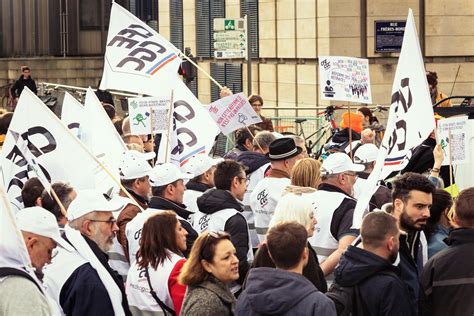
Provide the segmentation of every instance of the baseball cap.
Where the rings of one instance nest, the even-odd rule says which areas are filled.
[[[358,163],[367,163],[375,161],[377,158],[379,150],[377,146],[373,144],[369,143],[363,145],[359,147],[354,155],[354,161]]]
[[[152,168],[148,162],[148,160],[155,158],[155,152],[142,153],[138,151],[134,150],[129,150],[124,152],[119,166],[120,176],[121,180],[126,180],[137,179],[143,177],[147,175],[151,172]]]
[[[198,176],[203,174],[207,171],[212,167],[223,161],[223,159],[221,158],[212,158],[205,154],[199,154],[194,156],[187,162],[187,163],[184,168],[184,170],[188,173],[195,175],[193,176]]]
[[[20,230],[28,232],[52,239],[59,245],[64,248],[68,250],[73,250],[72,246],[61,237],[60,234],[58,224],[55,217],[52,213],[45,209],[41,207],[36,206],[34,207],[29,207],[21,210],[17,212],[16,217],[16,221],[18,226]]]
[[[179,168],[175,165],[171,163],[164,163],[155,166],[152,170],[150,174],[150,182],[152,186],[157,187],[169,184],[177,180],[182,179],[191,179],[195,176],[193,174],[185,173],[181,172]]]
[[[344,153],[333,153],[326,158],[322,163],[321,170],[322,174],[337,174],[342,173],[347,171],[360,172],[364,170],[366,166],[359,164],[354,164],[348,155]]]
[[[126,203],[123,199],[116,199],[108,200],[103,193],[97,190],[83,190],[77,192],[77,196],[71,203],[67,211],[67,219],[70,221],[74,220],[87,214],[96,211],[109,211],[114,212],[122,210]]]

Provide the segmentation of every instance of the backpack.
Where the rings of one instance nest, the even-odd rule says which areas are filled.
[[[334,282],[329,289],[326,294],[335,304],[336,310],[338,316],[363,316],[364,314],[362,306],[362,302],[360,300],[360,293],[358,285],[350,287],[344,287]]]
[[[37,287],[40,292],[43,293],[43,291],[39,284],[33,279],[33,277],[26,272],[22,270],[17,269],[8,267],[1,267],[0,270],[0,278],[6,277],[9,276],[19,276],[27,279],[34,283]]]

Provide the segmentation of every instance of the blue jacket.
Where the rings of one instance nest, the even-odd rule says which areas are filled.
[[[335,271],[335,283],[344,287],[351,287],[357,285],[362,296],[358,298],[364,311],[364,316],[377,315],[400,315],[409,316],[414,314],[414,309],[410,299],[408,291],[404,283],[398,276],[399,270],[388,261],[372,253],[360,248],[350,246],[347,251],[343,254]]]
[[[239,297],[236,306],[236,315],[322,315],[329,316],[336,315],[335,307],[333,302],[323,294],[316,289],[312,283],[303,276],[299,274],[278,269],[262,267],[251,269],[246,282],[246,288]]]

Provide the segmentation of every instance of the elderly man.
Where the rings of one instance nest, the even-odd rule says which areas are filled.
[[[108,201],[102,193],[95,190],[85,190],[78,193],[76,199],[70,203],[67,216],[69,223],[65,227],[65,239],[74,247],[74,251],[60,250],[45,273],[45,282],[48,294],[54,299],[64,314],[73,315],[131,315],[125,293],[122,278],[109,266],[107,252],[111,249],[115,235],[118,230],[117,224],[112,212],[119,211],[123,208],[123,201]]]
[[[53,312],[50,307],[43,288],[40,284],[39,280],[25,270],[18,267],[1,267],[0,272],[0,315],[17,315],[21,314],[36,315],[51,315]],[[60,237],[58,226],[54,215],[48,211],[40,207],[31,207],[18,211],[16,218],[16,222],[23,236],[25,245],[32,265],[37,276],[41,277],[43,268],[46,264],[50,263],[53,252],[58,243],[68,249],[72,249],[69,244]],[[18,248],[17,252],[22,252]]]

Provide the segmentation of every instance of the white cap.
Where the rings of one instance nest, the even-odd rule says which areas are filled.
[[[155,152],[144,153],[134,150],[129,150],[124,152],[120,165],[119,164],[120,178],[123,180],[137,179],[146,176],[151,172],[152,168],[148,162],[148,160],[155,158]]]
[[[223,161],[223,159],[221,158],[212,158],[205,154],[199,154],[190,158],[184,168],[186,172],[194,175],[195,177],[203,174],[214,166]]]
[[[377,158],[379,150],[377,146],[373,144],[369,143],[363,145],[359,147],[354,155],[354,161],[358,163],[369,163],[375,161]]]
[[[360,172],[364,170],[366,166],[359,164],[354,164],[348,155],[344,153],[333,153],[326,158],[322,163],[321,170],[322,174],[337,174],[342,173],[347,171]]]
[[[29,207],[21,210],[17,212],[16,217],[16,221],[18,226],[20,230],[38,235],[49,238],[53,240],[59,245],[64,248],[69,250],[73,250],[72,246],[67,243],[60,235],[59,229],[57,221],[55,217],[52,213],[45,209],[41,207],[36,206],[34,207]]]
[[[172,183],[177,180],[182,179],[191,179],[195,176],[193,174],[185,173],[181,172],[179,168],[175,165],[171,163],[162,163],[164,164],[157,165],[153,168],[150,174],[150,182],[152,186],[157,187],[165,185]]]
[[[122,210],[126,202],[122,199],[117,199],[107,200],[103,193],[97,190],[83,190],[77,192],[77,196],[70,204],[67,211],[67,219],[70,221],[74,220],[87,214],[96,211],[109,211],[114,212]]]

